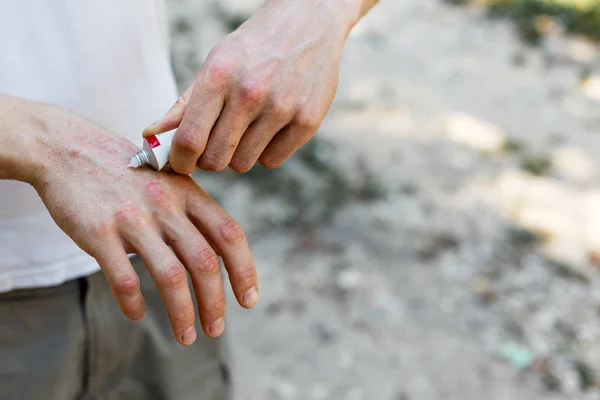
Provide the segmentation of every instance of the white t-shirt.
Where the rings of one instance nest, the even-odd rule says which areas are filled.
[[[141,130],[164,114],[176,99],[176,90],[169,59],[168,33],[164,0],[62,0],[58,1],[38,0],[2,1],[0,16],[0,93],[59,105],[126,137],[141,146]],[[0,180],[0,292],[18,288],[49,286],[92,273],[99,269],[96,261],[81,250],[57,227],[33,188],[22,182]]]

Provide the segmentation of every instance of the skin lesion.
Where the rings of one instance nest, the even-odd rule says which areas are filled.
[[[125,204],[118,209],[115,213],[115,218],[119,221],[125,223],[134,223],[138,220],[139,212],[139,206],[132,204]]]
[[[160,178],[156,177],[149,180],[145,185],[144,189],[146,198],[150,200],[153,204],[160,208],[169,206],[171,202],[171,197],[166,191],[163,183]]]

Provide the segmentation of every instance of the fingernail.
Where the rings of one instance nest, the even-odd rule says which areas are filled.
[[[144,135],[148,133],[148,132],[153,133],[153,130],[158,127],[156,123],[153,124],[149,125],[143,129],[145,130],[142,131],[142,135]]]
[[[254,307],[258,301],[258,291],[256,286],[253,286],[253,287],[247,290],[243,297],[243,302],[246,307]]]
[[[209,335],[216,337],[220,335],[223,332],[224,328],[224,319],[221,317],[212,323],[209,328]]]
[[[190,345],[195,342],[197,335],[194,326],[190,326],[182,335],[182,340],[183,344],[188,345]]]

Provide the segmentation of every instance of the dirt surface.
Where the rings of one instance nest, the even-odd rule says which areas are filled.
[[[230,301],[228,331],[232,346],[237,399],[343,400],[600,399],[600,181],[596,170],[600,149],[600,90],[599,49],[583,39],[552,35],[540,49],[529,49],[519,42],[508,23],[488,20],[480,9],[454,7],[430,0],[383,1],[353,32],[347,44],[337,98],[316,140],[278,171],[256,169],[242,177],[232,173],[197,176],[200,181],[248,231],[261,281],[261,304],[253,311],[244,311]],[[261,2],[170,0],[175,68],[182,87],[186,86],[215,42],[251,14]]]

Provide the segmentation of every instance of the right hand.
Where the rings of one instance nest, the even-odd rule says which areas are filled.
[[[165,171],[157,172],[147,168],[133,169],[127,167],[128,161],[139,148],[123,138],[108,133],[99,127],[60,109],[49,107],[52,118],[41,126],[50,131],[39,137],[44,163],[38,166],[32,182],[58,226],[66,233],[85,251],[97,260],[125,316],[135,321],[141,320],[146,314],[139,279],[126,254],[136,253],[142,257],[157,285],[167,310],[175,337],[181,344],[190,344],[197,338],[194,326],[195,314],[186,271],[189,272],[198,303],[201,325],[208,336],[219,336],[224,328],[225,301],[217,253],[222,256],[235,295],[239,303],[246,308],[254,307],[258,298],[256,272],[244,233],[237,223],[188,176]]]

